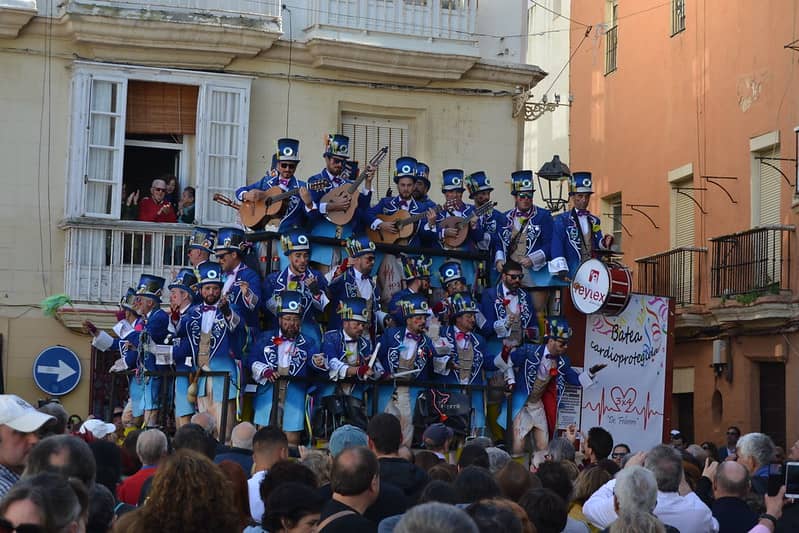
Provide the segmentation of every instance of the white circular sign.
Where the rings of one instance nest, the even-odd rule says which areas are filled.
[[[308,239],[307,236],[303,235],[299,235],[297,238],[298,243],[301,244],[306,244],[308,243]]]
[[[607,267],[600,261],[596,259],[589,259],[579,266],[570,287],[572,301],[577,310],[585,314],[590,314],[598,312],[606,302],[610,289],[610,277]]]

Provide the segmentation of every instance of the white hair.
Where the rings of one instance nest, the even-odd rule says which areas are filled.
[[[649,513],[653,511],[657,503],[657,483],[653,472],[641,466],[628,466],[620,471],[616,476],[616,482],[614,490],[614,495],[619,507],[619,514],[626,513]]]
[[[770,437],[762,433],[749,433],[742,436],[737,442],[738,457],[751,457],[756,463],[757,467],[765,465],[771,462],[775,454],[775,445]]]
[[[405,513],[394,529],[394,533],[479,533],[477,526],[469,515],[463,510],[452,505],[436,502],[430,502],[413,507]]]

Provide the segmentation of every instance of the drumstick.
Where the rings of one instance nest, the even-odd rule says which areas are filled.
[[[373,353],[370,358],[368,365],[370,369],[372,368],[375,362],[381,344],[382,343],[378,342],[375,348]]]
[[[422,369],[413,369],[392,374],[392,378],[403,377],[403,376],[412,375],[420,373]]]

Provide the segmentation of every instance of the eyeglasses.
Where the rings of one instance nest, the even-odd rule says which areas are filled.
[[[739,436],[739,433],[738,433],[734,431],[730,431],[726,432],[726,435],[731,436]]]
[[[21,524],[15,527],[14,527],[12,523],[5,519],[0,518],[0,533],[45,533],[45,527],[35,524]]]
[[[519,193],[517,196],[518,198],[523,199],[532,199],[533,197],[533,195],[528,193]]]
[[[623,458],[626,454],[625,452],[613,452],[611,455],[612,458],[615,459]]]
[[[166,192],[166,188],[161,188],[153,187],[153,190],[156,191],[162,192]]]
[[[523,279],[524,275],[522,274],[506,274],[510,279],[515,280],[519,280]]]
[[[279,166],[284,169],[295,169],[297,165],[294,163],[280,163]]]
[[[338,164],[342,164],[342,166],[345,162],[345,160],[339,158],[333,157],[330,159],[332,163]]]
[[[231,252],[225,252],[221,253],[217,253],[216,256],[219,259],[225,258],[227,256],[231,254]]]

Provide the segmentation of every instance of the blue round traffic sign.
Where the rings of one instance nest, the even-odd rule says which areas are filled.
[[[65,395],[75,389],[79,382],[82,374],[80,361],[77,355],[71,350],[62,346],[55,346],[44,349],[36,358],[33,367],[33,375],[35,383],[41,390],[50,395],[55,396]]]

